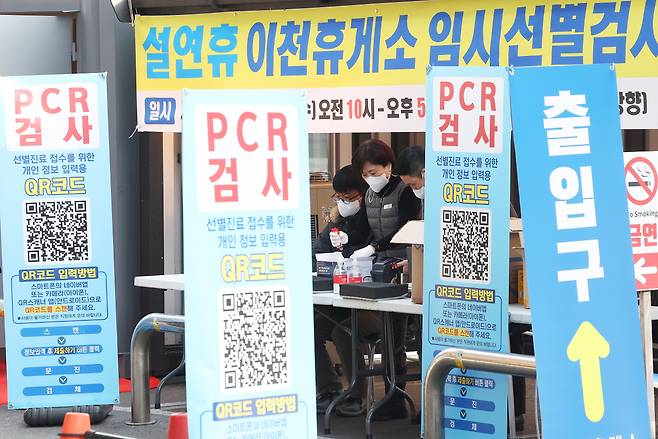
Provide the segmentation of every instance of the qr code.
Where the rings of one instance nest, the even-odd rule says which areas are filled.
[[[50,200],[30,202],[24,202],[24,243],[25,259],[28,264],[34,264],[56,262],[73,262],[88,261],[90,256],[89,204],[87,199],[72,199],[68,200]]]
[[[219,318],[220,346],[220,369],[222,390],[232,392],[248,391],[255,388],[266,389],[282,387],[288,384],[291,372],[289,341],[288,291],[286,286],[269,287],[265,286],[236,290],[220,290]]]
[[[441,278],[477,282],[488,283],[490,279],[490,260],[491,256],[490,227],[490,211],[481,209],[459,209],[443,208],[441,212],[442,216],[441,223]]]

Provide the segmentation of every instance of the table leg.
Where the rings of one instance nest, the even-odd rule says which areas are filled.
[[[391,399],[393,395],[396,391],[401,393],[409,403],[411,408],[411,412],[410,416],[412,420],[415,416],[415,407],[412,398],[404,391],[397,387],[397,378],[395,368],[394,341],[394,337],[392,325],[390,318],[390,313],[386,312],[382,312],[383,337],[384,355],[384,361],[387,366],[387,370],[384,379],[389,382],[389,389],[385,396],[371,407],[366,416],[366,439],[372,439],[372,418],[375,412],[382,406]]]
[[[156,390],[154,408],[159,410],[161,407],[161,393],[164,386],[168,381],[176,376],[185,366],[185,359],[184,354],[180,364],[163,378],[161,380]]]
[[[324,434],[331,434],[331,417],[336,406],[346,399],[350,394],[356,383],[359,374],[357,361],[358,349],[358,317],[356,309],[351,309],[351,339],[352,361],[352,374],[350,383],[347,389],[341,393],[338,397],[331,402],[326,411],[324,417]]]
[[[389,330],[389,318],[388,313],[382,313],[382,319],[383,353],[384,370],[389,369],[391,380],[391,384],[387,393],[382,399],[378,401],[371,407],[366,416],[366,439],[372,439],[372,417],[377,410],[391,398],[395,390],[395,385],[396,381],[393,351],[393,344]],[[388,375],[386,372],[384,376]]]
[[[413,399],[407,392],[398,386],[393,386],[391,382],[390,373],[385,373],[384,378],[388,384],[390,389],[391,388],[395,387],[396,391],[402,394],[408,404],[410,409],[409,414],[409,418],[413,424],[416,420],[416,408]],[[390,337],[391,343],[391,352],[395,351],[394,350],[394,339],[395,335],[393,331],[394,328],[391,319],[391,313],[384,313],[388,321],[388,326],[389,330],[388,337]],[[392,356],[393,360],[395,357],[393,354]],[[420,380],[420,377],[417,379]]]
[[[410,406],[410,414],[409,418],[413,424],[416,420],[415,418],[416,412],[416,408],[413,399],[406,391],[397,386],[395,387],[396,391],[402,394],[402,395]],[[391,380],[388,373],[384,374],[384,378],[391,388]]]

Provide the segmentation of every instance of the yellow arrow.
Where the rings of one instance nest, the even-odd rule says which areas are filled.
[[[608,356],[610,351],[610,347],[607,341],[590,322],[585,321],[579,327],[567,348],[567,356],[573,362],[580,362],[581,381],[585,412],[588,419],[593,422],[598,422],[603,418],[604,412],[604,402],[601,373],[600,364],[600,359]]]

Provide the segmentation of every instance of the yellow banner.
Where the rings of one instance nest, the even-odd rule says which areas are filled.
[[[616,63],[619,77],[658,77],[658,25],[656,0],[610,1],[583,1],[577,4],[544,0],[508,1],[428,1],[273,11],[236,12],[177,16],[136,16],[136,44],[137,88],[141,90],[179,90],[185,88],[303,88],[417,84],[424,84],[426,67],[430,65],[497,66],[560,65],[571,64]]]

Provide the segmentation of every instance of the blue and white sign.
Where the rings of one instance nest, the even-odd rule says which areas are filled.
[[[144,108],[145,106],[144,123],[148,125],[172,125],[175,123],[174,118],[176,111],[176,101],[174,98],[162,97],[155,97],[151,98],[145,98]]]
[[[434,356],[447,346],[508,353],[509,223],[510,118],[507,72],[504,68],[464,68],[434,67],[428,75],[427,92],[430,111],[427,123],[425,222],[423,358],[423,377]],[[506,434],[508,377],[501,375],[454,369],[446,383],[445,417],[443,424],[448,438],[474,438],[501,437]]]
[[[187,91],[184,97],[183,155],[185,296],[186,324],[187,395],[190,437],[196,439],[268,437],[315,438],[317,433],[313,357],[313,328],[307,134],[305,96],[300,91]]]
[[[514,130],[524,227],[528,288],[530,293],[543,431],[546,439],[572,437],[636,439],[650,437],[647,399],[631,247],[615,73],[609,64],[587,66],[516,69],[510,79]]]
[[[0,155],[2,258],[6,316],[5,320],[7,357],[8,394],[10,408],[25,408],[118,403],[118,372],[109,149],[107,114],[106,74],[84,74],[28,77],[5,77],[0,80],[3,102],[0,112],[0,131],[2,147]]]

